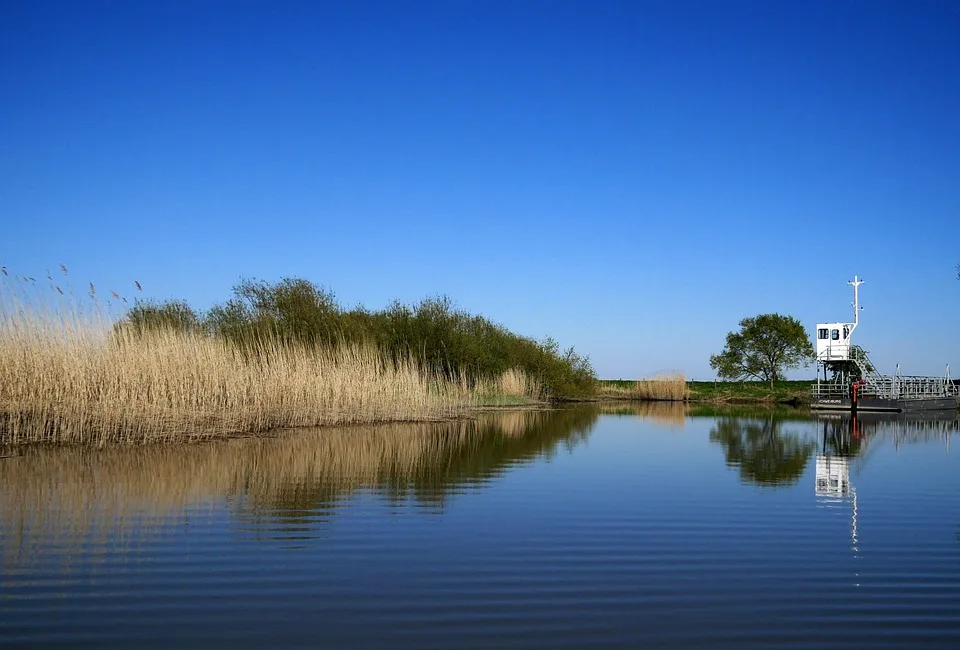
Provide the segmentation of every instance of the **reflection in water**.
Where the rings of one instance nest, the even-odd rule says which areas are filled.
[[[601,413],[607,415],[635,416],[643,420],[648,420],[674,428],[683,428],[689,418],[743,418],[759,420],[767,420],[771,418],[780,421],[809,422],[809,413],[796,408],[783,406],[727,404],[690,403],[675,401],[633,401],[631,402],[601,402],[598,407]]]
[[[960,582],[957,536],[959,456],[945,452],[940,436],[956,430],[956,422],[921,421],[811,418],[809,414],[729,413],[687,415],[682,433],[660,423],[679,422],[678,412],[636,410],[598,419],[595,410],[485,415],[481,421],[289,432],[277,437],[174,447],[23,450],[24,457],[0,460],[0,644],[45,648],[71,644],[118,648],[267,647],[393,648],[620,647],[766,648],[789,647],[958,647]],[[718,464],[723,450],[745,482]],[[907,453],[898,443],[932,441]]]
[[[437,510],[450,494],[491,480],[513,466],[555,453],[558,448],[570,448],[587,438],[596,421],[596,411],[585,409],[480,414],[477,420],[286,431],[273,438],[240,439],[197,445],[105,448],[25,448],[20,457],[4,460],[0,477],[0,537],[5,561],[28,551],[33,538],[105,539],[138,534],[140,521],[153,517],[175,518],[204,505],[224,500],[251,524],[269,521],[274,531],[302,532],[305,520],[317,522],[318,512],[330,516],[343,500],[363,489],[398,505],[406,503]]]
[[[824,508],[850,507],[850,546],[855,558],[860,558],[860,540],[858,532],[858,497],[856,487],[851,480],[851,464],[857,472],[873,453],[886,441],[892,441],[896,449],[902,444],[942,441],[948,450],[951,436],[960,429],[956,412],[940,413],[904,414],[862,414],[858,416],[847,414],[820,414],[820,446],[816,460],[815,493],[818,503]]]
[[[688,415],[695,417],[736,417],[759,420],[772,418],[783,421],[806,422],[810,420],[810,412],[793,407],[778,405],[752,404],[728,404],[697,403],[689,405]]]
[[[635,402],[623,402],[601,403],[599,407],[601,413],[607,415],[634,416],[644,420],[648,420],[674,428],[682,428],[685,424],[689,409],[687,403],[674,401],[651,401]]]
[[[903,444],[942,442],[948,450],[952,434],[960,432],[960,422],[955,411],[943,412],[929,412],[913,414],[898,414],[864,413],[854,417],[849,414],[819,414],[816,419],[819,424],[822,446],[821,454],[851,458],[860,461],[869,456],[879,444],[892,443],[896,448]]]
[[[741,481],[766,486],[788,485],[796,482],[802,474],[815,448],[815,443],[800,430],[785,430],[786,421],[776,417],[760,418],[720,417],[710,432],[710,440],[723,446],[727,465],[739,468]]]
[[[822,427],[821,446],[817,453],[815,481],[815,495],[819,506],[827,509],[842,508],[849,505],[850,511],[850,547],[855,559],[859,558],[858,514],[857,493],[850,479],[850,461],[862,451],[864,439],[859,429],[856,418],[843,420],[824,421]],[[859,585],[859,579],[855,574],[854,584]]]

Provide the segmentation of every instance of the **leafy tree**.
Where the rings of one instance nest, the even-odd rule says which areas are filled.
[[[801,323],[795,318],[774,313],[747,318],[740,321],[740,331],[727,333],[725,347],[721,353],[710,356],[710,365],[718,374],[719,378],[732,379],[754,378],[763,381],[769,381],[772,388],[774,380],[782,380],[786,369],[807,365],[814,357],[814,349]]]

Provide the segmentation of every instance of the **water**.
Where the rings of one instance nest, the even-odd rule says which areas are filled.
[[[183,648],[308,647],[346,648],[820,647],[958,647],[960,641],[960,453],[956,415],[934,419],[813,420],[795,413],[758,410],[746,413],[608,407],[539,413],[488,414],[478,422],[290,432],[271,439],[245,439],[198,446],[100,450],[32,449],[0,463],[0,645],[10,647]]]

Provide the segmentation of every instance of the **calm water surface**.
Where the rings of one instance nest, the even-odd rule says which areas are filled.
[[[486,415],[478,422],[289,432],[275,438],[238,440],[199,446],[93,450],[33,449],[0,461],[0,645],[11,647],[181,648],[306,647],[346,648],[821,647],[960,647],[960,443],[956,415],[931,419],[815,419],[788,412],[689,412],[679,408],[608,408]]]

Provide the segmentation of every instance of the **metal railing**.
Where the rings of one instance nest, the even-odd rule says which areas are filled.
[[[849,340],[839,342],[828,342],[824,350],[817,355],[818,361],[841,361],[850,360],[853,348]]]
[[[867,379],[867,385],[861,390],[861,394],[873,394],[880,398],[893,399],[913,399],[949,397],[957,395],[957,388],[947,371],[944,377],[907,376],[899,374],[891,376],[883,376],[879,375]]]
[[[949,365],[943,377],[913,376],[900,375],[899,367],[896,375],[881,375],[875,372],[864,354],[862,359],[853,359],[860,368],[865,385],[860,388],[858,394],[862,397],[874,397],[882,399],[917,399],[953,397],[960,394],[960,390],[950,375]],[[844,398],[850,396],[851,380],[843,373],[828,381],[818,381],[812,388],[813,398]]]
[[[825,380],[819,381],[812,386],[812,394],[814,398],[842,398],[849,397],[850,393],[850,383],[844,376],[840,375],[829,381]]]

